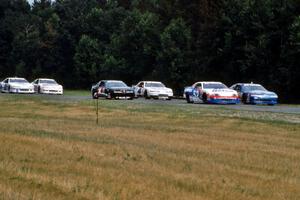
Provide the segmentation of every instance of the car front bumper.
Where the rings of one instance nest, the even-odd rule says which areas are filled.
[[[211,104],[236,104],[240,103],[240,99],[238,98],[231,99],[227,98],[218,98],[214,99],[208,99],[207,102]]]
[[[41,88],[40,93],[45,94],[53,94],[62,95],[63,94],[63,90],[51,89],[42,89]]]
[[[135,96],[134,92],[130,93],[132,92],[110,92],[109,94],[103,93],[98,93],[98,97],[109,97],[109,95],[110,93],[110,97],[113,98],[134,98]]]
[[[155,98],[172,98],[173,97],[173,93],[158,92],[149,92],[149,96]]]
[[[24,88],[10,88],[10,92],[13,93],[28,94],[33,94],[34,93],[34,89]]]
[[[267,105],[274,105],[278,103],[278,99],[276,98],[258,98],[250,97],[250,104],[254,104]]]

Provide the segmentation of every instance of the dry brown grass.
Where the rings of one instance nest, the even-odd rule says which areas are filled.
[[[50,103],[37,99],[18,99],[14,101],[1,97],[0,130],[0,199],[189,199],[213,199],[217,200],[226,199],[241,199],[245,200],[256,199],[300,199],[300,128],[298,124],[262,122],[216,115],[212,113],[207,116],[182,112],[175,112],[163,110],[152,112],[152,107],[146,108],[144,112],[136,111],[133,102],[126,103],[115,101],[116,107],[112,107],[110,102],[101,102],[100,124],[95,126],[95,111],[92,103]]]

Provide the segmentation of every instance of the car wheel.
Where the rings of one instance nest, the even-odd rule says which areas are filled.
[[[37,93],[40,94],[41,93],[41,89],[39,85],[38,88]]]
[[[147,89],[144,93],[145,100],[146,99],[150,99],[150,97],[148,95]]]
[[[9,85],[7,89],[8,93],[11,93],[10,88],[10,87]]]
[[[108,91],[107,98],[108,99],[112,99],[113,98],[111,93],[109,92]]]
[[[98,95],[97,92],[93,92],[92,95],[93,100],[94,99],[98,99]]]
[[[202,95],[202,99],[203,103],[205,103],[206,105],[207,101],[207,95],[205,93]]]
[[[187,103],[192,103],[194,102],[190,100],[190,97],[187,93],[186,95],[186,99]]]
[[[244,93],[242,96],[242,103],[247,104],[247,101],[248,95]]]

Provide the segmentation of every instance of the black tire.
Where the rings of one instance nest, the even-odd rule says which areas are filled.
[[[241,99],[242,103],[247,104],[247,94],[243,94],[242,97],[242,101]]]
[[[187,103],[192,103],[194,102],[190,100],[190,97],[187,93],[186,95],[186,99]]]
[[[98,95],[96,91],[93,91],[92,94],[92,98],[94,99],[98,99]]]
[[[41,93],[41,89],[39,85],[38,88],[37,93],[40,94]]]
[[[146,99],[150,99],[150,97],[148,95],[147,89],[144,93],[145,100]]]
[[[10,87],[10,86],[9,85],[7,90],[9,94],[10,92],[11,94]]]
[[[203,103],[207,104],[207,95],[205,93],[202,95],[202,99]]]
[[[106,98],[111,100],[112,99],[114,98],[111,92],[109,92],[108,91],[107,96]]]

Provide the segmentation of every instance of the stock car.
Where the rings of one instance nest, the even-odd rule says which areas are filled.
[[[23,93],[30,94],[34,93],[34,86],[28,82],[25,78],[11,77],[4,79],[1,83],[1,92],[10,93]]]
[[[227,86],[220,82],[196,82],[191,86],[185,87],[183,96],[185,97],[187,102],[190,103],[198,102],[202,101],[203,103],[218,104],[236,104],[240,102],[240,100],[236,91],[232,89],[229,89]]]
[[[277,94],[264,88],[263,86],[259,84],[249,83],[238,83],[233,85],[229,88],[231,88],[237,91],[239,96],[240,97],[242,102],[246,104],[264,104],[273,105],[277,104],[278,100],[278,98]]]
[[[34,87],[35,92],[37,93],[46,94],[55,94],[62,95],[63,93],[63,86],[58,84],[54,79],[39,78],[39,79],[34,80],[32,83]]]
[[[171,88],[167,88],[163,83],[155,81],[141,81],[135,86],[133,86],[135,97],[144,97],[147,99],[154,98],[158,99],[160,98],[164,99],[171,100],[173,96],[173,91]]]
[[[127,86],[123,81],[117,80],[102,80],[97,83],[98,84],[93,85],[91,89],[92,97],[92,98],[97,99],[100,97],[104,97],[108,99],[122,99],[120,98],[128,99],[132,100],[134,97],[134,92],[133,88]]]

